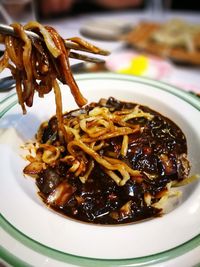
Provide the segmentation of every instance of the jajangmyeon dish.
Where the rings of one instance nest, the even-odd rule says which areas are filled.
[[[63,121],[67,142],[60,140],[58,132],[58,121],[55,116],[41,125],[37,133],[36,142],[28,147],[31,152],[26,158],[31,162],[24,168],[24,173],[35,176],[39,194],[46,205],[63,214],[82,221],[104,224],[112,224],[132,222],[162,214],[162,205],[167,199],[170,194],[170,187],[188,177],[190,167],[187,158],[187,148],[185,136],[179,127],[170,120],[147,107],[132,103],[121,102],[111,97],[107,100],[102,99],[97,103],[92,103],[80,109],[74,110],[63,115]]]
[[[54,29],[48,26],[45,27],[36,22],[31,22],[23,27],[16,23],[12,25],[18,37],[0,35],[0,41],[5,44],[5,52],[0,62],[0,69],[9,68],[16,80],[16,87],[19,103],[26,114],[26,106],[32,106],[34,93],[38,92],[40,98],[54,89],[56,102],[56,115],[46,122],[42,123],[37,133],[35,142],[25,145],[30,150],[26,158],[30,163],[23,169],[23,173],[34,177],[41,197],[45,204],[55,210],[67,216],[81,221],[105,224],[112,224],[132,222],[155,216],[161,215],[163,204],[167,199],[171,192],[170,188],[175,184],[187,179],[190,170],[190,166],[187,156],[187,146],[185,136],[179,127],[167,118],[149,108],[138,104],[122,102],[111,97],[107,99],[102,99],[97,103],[92,103],[85,106],[87,101],[81,94],[71,72],[68,58],[69,50],[64,45],[64,41]],[[57,80],[68,84],[79,109],[68,112],[63,114],[60,88]],[[42,40],[29,39],[26,34],[25,29],[34,31],[41,36]],[[88,46],[91,51],[97,48],[75,37],[72,41]]]

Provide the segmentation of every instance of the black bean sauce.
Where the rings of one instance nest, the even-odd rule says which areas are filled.
[[[36,181],[41,196],[46,204],[49,194],[60,184],[66,185],[70,193],[66,201],[60,205],[52,205],[53,209],[65,215],[81,221],[103,224],[115,224],[132,222],[155,216],[159,216],[163,211],[148,204],[145,200],[145,196],[149,194],[152,196],[152,204],[160,199],[161,194],[166,191],[166,185],[171,181],[178,181],[186,178],[189,172],[189,164],[186,158],[187,150],[187,146],[185,136],[179,127],[169,119],[143,105],[139,107],[144,111],[154,115],[153,119],[149,120],[142,118],[131,119],[128,123],[139,124],[143,130],[129,136],[129,142],[128,151],[126,157],[119,157],[133,169],[141,171],[142,176],[137,179],[129,179],[124,186],[119,186],[105,173],[100,165],[95,162],[95,166],[87,181],[83,184],[79,179],[68,172],[68,168],[63,164],[57,164],[53,167],[50,167],[40,173]],[[113,98],[109,98],[104,105],[113,111],[134,108],[136,104],[117,101]],[[55,117],[50,120],[43,133],[42,142],[44,143],[51,138],[56,136],[57,126],[57,122]],[[108,140],[108,146],[98,153],[105,156],[108,151],[118,151],[121,147],[122,137],[116,137]],[[92,107],[98,104],[91,104],[85,109],[80,110],[81,113],[87,112]],[[64,117],[74,116],[74,111],[64,115]]]

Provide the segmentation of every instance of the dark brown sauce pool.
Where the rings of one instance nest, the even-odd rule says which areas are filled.
[[[69,195],[66,202],[61,205],[50,205],[50,207],[60,213],[80,221],[89,222],[99,224],[115,224],[128,223],[156,216],[162,215],[162,210],[154,207],[153,203],[157,202],[166,190],[166,185],[171,181],[178,181],[184,179],[189,173],[189,163],[186,157],[187,151],[186,139],[180,128],[172,121],[158,113],[144,106],[139,106],[143,111],[148,112],[154,115],[153,119],[149,120],[142,118],[131,119],[128,123],[139,124],[143,130],[129,136],[129,141],[128,152],[126,157],[119,159],[125,162],[133,169],[141,171],[142,175],[136,179],[129,179],[124,186],[118,186],[102,169],[95,161],[95,166],[86,183],[84,184],[76,177],[69,173],[66,165],[60,162],[53,167],[49,167],[38,175],[36,182],[39,189],[39,194],[46,204],[48,197],[59,184],[63,183]],[[44,143],[55,135],[57,128],[57,122],[54,116],[49,121],[43,132],[42,141]],[[117,101],[113,98],[109,98],[104,105],[110,109],[115,110],[120,110],[133,108],[136,104]],[[105,155],[108,151],[118,151],[121,147],[122,137],[110,138],[107,147],[99,152],[101,155]],[[99,105],[94,103],[79,111],[82,112],[88,112],[93,107]],[[152,202],[149,206],[144,199],[147,194],[152,195]],[[73,116],[73,112],[64,115],[68,117]]]

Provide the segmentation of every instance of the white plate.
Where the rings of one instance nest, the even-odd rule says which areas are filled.
[[[50,267],[59,260],[59,264],[74,264],[84,266],[127,266],[145,266],[151,263],[160,262],[172,259],[189,251],[200,245],[200,185],[198,181],[184,188],[182,196],[170,212],[162,217],[142,222],[120,226],[103,226],[84,223],[65,218],[45,207],[37,196],[37,189],[32,179],[23,177],[22,170],[26,163],[21,157],[22,151],[19,146],[34,136],[40,123],[55,113],[54,97],[53,93],[48,95],[43,99],[35,98],[34,106],[29,110],[27,115],[23,117],[20,107],[15,102],[10,104],[0,112],[0,145],[1,155],[0,168],[1,172],[0,197],[0,207],[1,211],[0,224],[2,228],[0,242],[1,246],[0,255],[10,263],[12,259],[19,263],[20,259],[36,266],[42,266],[46,261]],[[189,158],[192,163],[191,174],[200,173],[200,126],[199,122],[200,116],[200,103],[198,99],[180,90],[160,82],[143,78],[123,75],[103,74],[85,74],[77,76],[76,79],[82,92],[89,102],[112,96],[118,99],[134,102],[149,106],[170,118],[182,129],[186,136],[188,142]],[[66,85],[62,87],[63,103],[67,110],[77,108]]]

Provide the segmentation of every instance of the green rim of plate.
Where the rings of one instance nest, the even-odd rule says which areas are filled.
[[[177,257],[182,255],[192,250],[200,245],[200,234],[191,239],[184,243],[176,247],[169,250],[148,256],[126,259],[119,260],[113,259],[97,259],[77,256],[66,253],[53,249],[34,240],[24,234],[17,229],[11,224],[0,214],[0,226],[13,238],[27,247],[41,255],[51,258],[58,261],[79,266],[85,266],[89,267],[94,266],[98,267],[103,266],[107,267],[116,266],[139,266],[141,267],[163,262]],[[81,74],[76,76],[77,81],[102,79],[103,80],[109,79],[118,80],[133,81],[141,84],[150,85],[154,87],[155,89],[165,91],[183,100],[192,106],[200,112],[200,102],[197,96],[191,95],[184,91],[180,89],[163,82],[157,81],[147,78],[125,75],[109,73],[99,73],[97,74]],[[7,262],[15,266],[29,266],[29,264],[25,262],[16,256],[12,254],[4,248],[0,246],[0,257]],[[12,108],[16,105],[16,100],[10,104],[2,110],[0,112],[0,119]],[[3,102],[6,103],[7,99]]]

